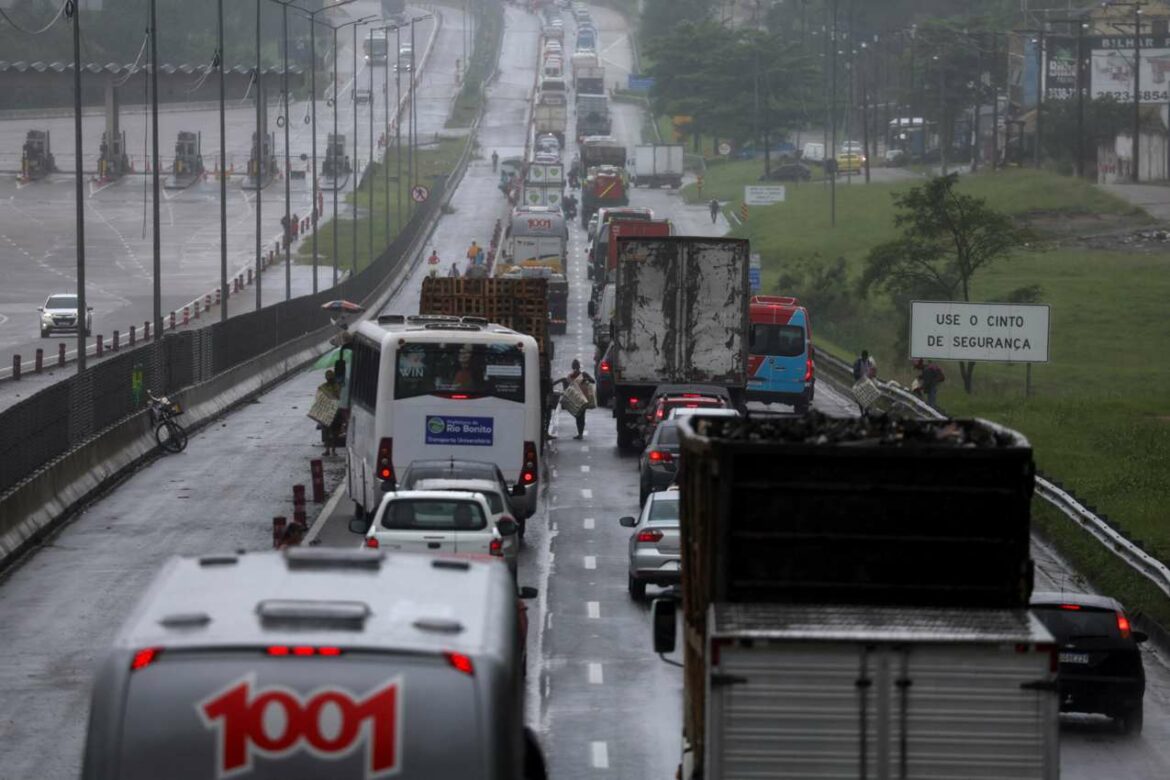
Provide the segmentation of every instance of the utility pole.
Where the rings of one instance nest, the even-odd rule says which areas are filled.
[[[945,96],[946,85],[945,80],[945,70],[943,60],[937,55],[933,55],[932,59],[937,64],[939,79],[939,109],[938,132],[941,172],[944,177],[948,174],[948,163],[947,154],[949,142],[948,121]]]
[[[1085,112],[1085,95],[1087,88],[1085,76],[1086,65],[1084,47],[1084,34],[1087,26],[1086,22],[1079,22],[1077,29],[1077,63],[1076,78],[1077,100],[1077,157],[1075,169],[1077,178],[1084,178],[1085,142],[1084,128]]]
[[[69,0],[65,11],[71,19],[73,27],[74,82],[75,174],[76,285],[77,293],[77,363],[78,373],[85,372],[87,365],[86,347],[88,312],[85,285],[84,187],[83,162],[81,89],[80,34],[80,9],[76,0]]]
[[[977,43],[978,60],[974,90],[975,97],[973,131],[974,141],[971,160],[971,173],[977,172],[981,154],[981,116],[983,89],[982,77],[984,62],[984,52],[982,36],[978,36]]]
[[[999,93],[997,76],[998,70],[998,33],[992,31],[992,60],[989,80],[992,93],[992,135],[991,158],[991,167],[993,171],[998,169],[999,157]]]
[[[1134,83],[1133,90],[1134,96],[1133,101],[1132,180],[1137,184],[1140,180],[1139,168],[1140,132],[1140,101],[1141,29],[1141,3],[1134,3],[1134,54],[1133,71]]]
[[[837,85],[836,72],[837,48],[838,39],[837,32],[838,0],[833,0],[832,7],[831,35],[830,92],[830,144],[827,153],[828,157],[826,169],[829,173],[830,181],[830,226],[835,228],[836,220],[836,120],[836,89]]]
[[[396,81],[396,111],[395,136],[396,158],[396,224],[403,225],[402,205],[402,165],[401,142],[401,69],[399,59],[396,63],[395,73]],[[396,27],[396,50],[401,53],[401,27]]]
[[[351,224],[351,261],[352,273],[356,275],[358,267],[357,250],[358,230],[357,232],[360,167],[358,156],[358,116],[356,96],[358,73],[357,53],[358,49],[357,25],[353,25],[353,66],[351,103],[353,108],[353,141],[352,206],[353,210]]]
[[[373,243],[374,221],[374,184],[373,167],[375,159],[374,150],[374,113],[375,109],[374,102],[374,72],[372,61],[368,70],[368,85],[370,97],[369,118],[369,160],[368,164],[371,176],[368,180],[368,257],[371,265],[374,259]],[[368,39],[370,43],[370,50],[373,51],[373,27],[368,31]]]
[[[1036,110],[1036,127],[1034,157],[1034,167],[1039,169],[1041,165],[1043,132],[1042,122],[1043,114],[1045,80],[1045,31],[1040,29],[1034,42],[1036,46],[1037,71],[1036,80],[1037,95]]]

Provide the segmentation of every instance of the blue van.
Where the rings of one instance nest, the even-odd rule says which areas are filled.
[[[814,396],[815,380],[814,351],[809,314],[796,298],[790,297],[756,295],[750,299],[749,369],[747,399],[790,404],[802,415],[810,408]]]

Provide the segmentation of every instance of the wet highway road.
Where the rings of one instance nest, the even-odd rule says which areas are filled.
[[[74,777],[79,764],[92,666],[166,555],[269,547],[271,516],[290,513],[292,483],[308,482],[308,460],[321,452],[313,424],[304,416],[321,375],[310,371],[298,375],[193,437],[187,451],[145,467],[95,504],[0,581],[0,648],[8,662],[0,667],[1,778]],[[672,778],[680,745],[681,676],[651,653],[648,609],[630,600],[625,587],[626,531],[616,519],[637,509],[636,459],[618,454],[609,410],[590,411],[584,440],[570,438],[571,418],[560,413],[542,465],[542,496],[520,559],[520,583],[540,587],[529,638],[529,720],[541,735],[554,778]],[[1161,657],[1148,652],[1147,732],[1134,740],[1113,735],[1104,722],[1068,718],[1063,732],[1062,767],[1065,778],[1164,778],[1170,775],[1170,675]],[[482,148],[521,148],[525,90],[530,81],[538,27],[529,15],[510,7],[501,75],[490,91]],[[484,234],[505,209],[488,162],[480,159],[473,164],[433,239],[444,257]],[[571,268],[570,332],[557,339],[556,371],[565,372],[573,356],[592,356],[585,306],[589,288],[581,262]],[[719,232],[702,208],[685,208],[667,191],[635,190],[634,203],[653,203],[686,233]],[[1046,548],[1035,546],[1041,587],[1078,586],[1075,574]],[[359,540],[344,527],[350,508],[343,499],[317,531],[322,544],[356,545]],[[421,272],[417,262],[388,310],[415,311]],[[823,382],[818,388],[817,407],[834,414],[851,414],[853,405]],[[342,480],[343,458],[326,458],[327,480],[332,487]],[[604,42],[615,15],[596,8]],[[578,253],[583,246],[583,233],[574,225],[570,238]]]

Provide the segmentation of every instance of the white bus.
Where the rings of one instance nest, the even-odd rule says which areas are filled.
[[[495,463],[514,491],[514,509],[525,518],[535,513],[539,480],[538,452],[542,439],[542,407],[538,347],[534,338],[476,317],[382,315],[377,321],[361,322],[355,329],[345,397],[350,409],[347,437],[348,494],[355,503],[355,511],[371,516],[377,510],[384,489],[394,489],[398,476],[415,460],[455,459]]]

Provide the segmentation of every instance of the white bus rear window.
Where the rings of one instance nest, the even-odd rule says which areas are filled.
[[[427,395],[438,395],[450,397],[491,397],[521,403],[525,401],[524,378],[524,354],[519,346],[514,345],[447,342],[430,344],[406,344],[398,349],[395,385],[395,399],[405,399]]]

